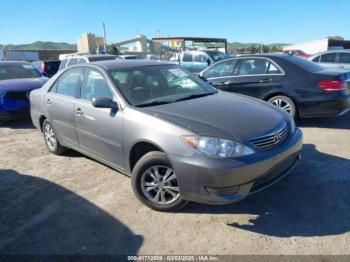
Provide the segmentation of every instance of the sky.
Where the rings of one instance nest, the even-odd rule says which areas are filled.
[[[37,41],[49,41],[75,43],[81,33],[90,32],[102,36],[102,22],[106,23],[107,42],[110,43],[132,38],[137,34],[144,34],[151,38],[155,36],[179,36],[220,37],[227,38],[229,42],[282,43],[293,43],[324,38],[328,36],[340,35],[346,39],[350,39],[350,0],[256,0],[128,0],[119,1],[115,0],[16,0],[7,1],[0,0],[0,44],[22,44]]]

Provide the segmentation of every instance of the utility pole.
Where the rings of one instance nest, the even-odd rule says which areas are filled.
[[[107,51],[107,46],[106,35],[105,24],[103,21],[102,25],[103,23],[103,28],[104,42],[104,52],[106,55]]]

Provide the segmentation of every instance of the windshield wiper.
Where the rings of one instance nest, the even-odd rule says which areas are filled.
[[[143,103],[135,105],[137,107],[144,107],[153,106],[165,104],[171,103],[173,101],[153,101],[151,102]]]
[[[193,94],[173,101],[176,102],[181,101],[188,100],[192,99],[206,96],[216,94],[216,92],[211,92],[213,93],[209,93]]]

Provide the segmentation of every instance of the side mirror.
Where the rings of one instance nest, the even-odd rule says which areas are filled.
[[[112,99],[108,97],[93,97],[92,100],[92,105],[97,108],[104,108],[117,109],[118,107],[117,103]]]
[[[200,74],[197,75],[199,78],[205,81],[207,81],[207,79],[203,76],[204,75],[200,73]]]

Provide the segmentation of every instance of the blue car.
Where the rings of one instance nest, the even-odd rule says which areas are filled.
[[[3,121],[18,118],[29,115],[29,92],[34,89],[40,88],[47,80],[48,78],[44,77],[39,71],[30,64],[25,62],[0,62],[0,121]]]

